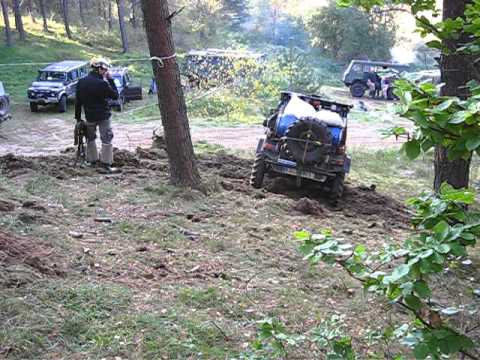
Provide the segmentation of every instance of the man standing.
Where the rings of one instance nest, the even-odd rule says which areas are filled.
[[[75,117],[77,121],[81,121],[82,107],[84,109],[87,127],[87,141],[86,158],[87,162],[94,166],[99,162],[104,171],[108,173],[118,172],[118,170],[111,167],[113,160],[113,144],[112,146],[113,132],[111,126],[111,114],[110,110],[109,99],[117,100],[119,96],[116,86],[109,71],[110,65],[108,61],[100,58],[91,60],[91,66],[92,70],[89,75],[79,81],[77,85],[76,92]],[[102,144],[99,156],[98,153],[95,140],[97,126],[98,126]]]

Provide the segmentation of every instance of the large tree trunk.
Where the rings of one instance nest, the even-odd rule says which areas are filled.
[[[4,21],[5,35],[5,43],[7,47],[11,47],[12,45],[12,41],[10,24],[9,20],[8,7],[6,0],[0,0],[0,5],[1,3],[3,17]]]
[[[442,81],[445,85],[441,88],[441,95],[446,96],[457,96],[461,98],[468,98],[468,90],[465,85],[471,80],[475,78],[473,68],[473,62],[471,56],[456,53],[456,50],[470,41],[467,34],[462,34],[459,39],[444,41],[444,45],[450,50],[449,54],[442,54],[441,59],[441,71]],[[439,190],[442,183],[446,182],[456,188],[468,187],[469,183],[469,176],[471,159],[461,159],[450,161],[448,159],[448,151],[443,147],[437,146],[435,150],[435,160],[434,164],[435,172],[434,187],[435,191]],[[472,2],[471,0],[443,0],[443,19],[453,19],[464,16],[466,5]]]
[[[161,62],[154,59],[152,64],[157,84],[159,104],[169,161],[171,182],[176,185],[198,187],[201,181],[196,162],[190,132],[184,96],[180,80],[180,74],[175,55],[175,48],[173,43],[171,26],[167,0],[141,0],[142,10],[151,57],[170,57]]]
[[[41,15],[42,15],[43,25],[43,30],[44,32],[48,32],[49,31],[48,27],[46,11],[45,7],[44,0],[39,0],[38,2]]]
[[[123,50],[123,54],[128,52],[128,39],[125,24],[125,20],[124,18],[125,14],[125,10],[123,0],[117,0],[118,17],[121,36]]]
[[[25,41],[26,40],[26,36],[25,31],[23,25],[22,17],[21,13],[19,0],[13,0],[13,7],[15,19],[15,26],[19,34],[19,37],[21,41]]]
[[[67,36],[69,39],[73,39],[69,24],[69,1],[67,0],[62,0],[62,13],[65,29]]]

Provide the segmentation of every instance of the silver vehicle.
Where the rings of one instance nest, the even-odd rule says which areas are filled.
[[[10,104],[9,96],[5,91],[3,84],[0,81],[0,123],[10,118],[11,117],[9,108]]]
[[[37,81],[33,82],[27,93],[31,111],[37,113],[39,105],[44,105],[55,104],[59,112],[64,113],[67,109],[67,100],[75,97],[76,86],[79,80],[87,75],[89,70],[88,62],[82,61],[64,61],[52,64],[39,71]]]

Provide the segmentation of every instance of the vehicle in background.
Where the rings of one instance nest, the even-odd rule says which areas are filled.
[[[343,75],[343,81],[346,86],[350,88],[350,92],[353,97],[360,98],[364,96],[369,87],[368,83],[369,79],[374,82],[380,83],[377,89],[381,91],[381,79],[379,75],[381,72],[392,71],[400,74],[409,69],[409,66],[405,64],[386,62],[362,60],[352,60]],[[372,78],[377,78],[377,81],[373,81]],[[389,92],[393,95],[393,89]]]
[[[9,96],[6,92],[2,82],[0,82],[0,123],[1,123],[11,118],[10,109],[10,101]]]
[[[264,121],[266,136],[259,141],[253,166],[250,181],[251,185],[256,188],[262,188],[265,174],[289,176],[296,177],[298,187],[305,179],[324,184],[328,191],[330,203],[335,206],[343,194],[345,174],[349,172],[351,159],[346,153],[347,123],[347,118],[352,106],[326,100],[317,95],[307,95],[290,92],[282,92],[280,102],[273,115]]]
[[[250,51],[218,49],[208,49],[204,50],[191,50],[186,56],[185,67],[182,72],[187,79],[187,84],[188,88],[212,86],[219,82],[225,82],[232,81],[236,78],[241,78],[248,72],[253,71],[257,71],[265,59],[265,55],[263,54]]]
[[[132,83],[131,77],[126,67],[116,67],[109,69],[112,75],[120,97],[116,100],[111,100],[110,105],[115,108],[119,111],[122,111],[125,104],[130,101],[136,100],[140,100],[143,98],[142,87],[140,86],[134,86]]]
[[[58,112],[62,113],[67,110],[67,101],[75,97],[76,86],[79,80],[87,75],[89,71],[89,64],[85,61],[64,61],[51,64],[40,70],[37,78],[28,89],[27,94],[28,100],[30,104],[30,108],[32,112],[37,112],[39,105],[45,106],[52,104],[56,105]]]

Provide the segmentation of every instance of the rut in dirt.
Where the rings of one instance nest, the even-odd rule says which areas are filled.
[[[298,201],[305,198],[317,202],[319,207],[328,207],[326,192],[316,184],[308,184],[298,189],[293,181],[287,178],[266,178],[265,189],[259,190],[253,189],[249,184],[252,161],[222,152],[213,154],[201,154],[197,157],[200,170],[204,175],[218,177],[224,190],[238,192],[259,198],[264,198],[274,194]],[[409,223],[409,214],[407,208],[399,201],[385,194],[377,192],[374,185],[369,187],[352,184],[347,181],[344,196],[341,200],[340,205],[332,214],[341,213],[347,217],[362,217],[366,218],[375,217],[392,226],[403,226]],[[69,147],[62,155],[54,156],[24,157],[10,154],[0,157],[0,174],[12,178],[20,176],[28,176],[28,173],[44,174],[62,180],[84,176],[101,176],[93,169],[86,167],[74,166],[74,150]],[[134,152],[116,149],[114,153],[115,165],[123,170],[122,174],[116,176],[117,181],[125,181],[143,172],[153,172],[163,176],[168,177],[168,160],[166,152],[163,148],[154,147],[149,149],[139,148]]]

